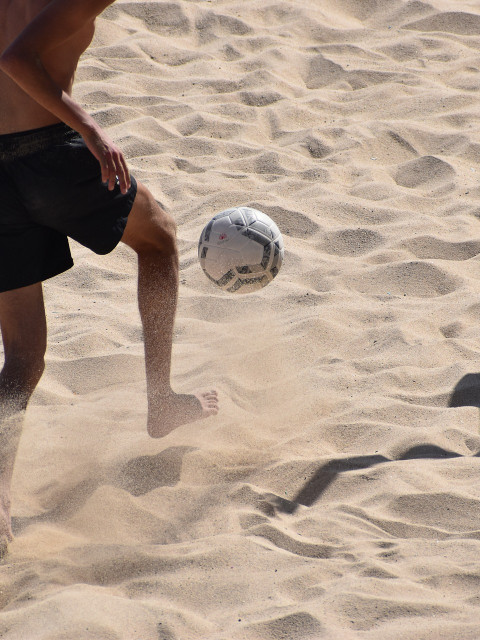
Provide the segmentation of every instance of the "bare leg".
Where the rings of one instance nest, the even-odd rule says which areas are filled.
[[[138,287],[139,307],[144,333],[148,405],[148,433],[153,437],[163,437],[182,424],[205,418],[218,412],[218,401],[216,390],[197,391],[191,394],[177,394],[172,390],[170,382],[173,332],[178,293],[178,254],[175,237],[175,224],[172,218],[160,207],[147,189],[139,183],[137,196],[122,240],[137,252],[139,273]]]
[[[7,540],[11,541],[13,537],[11,529],[10,508],[10,488],[15,459],[22,429],[24,413],[30,398],[44,370],[44,357],[46,346],[46,324],[41,283],[0,294],[0,323],[4,347],[4,365],[0,375],[0,552],[4,552]]]

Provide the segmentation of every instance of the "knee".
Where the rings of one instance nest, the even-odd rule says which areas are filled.
[[[169,256],[173,255],[177,255],[178,251],[177,246],[177,226],[173,217],[158,206],[158,214],[153,218],[150,233],[150,248]]]
[[[172,215],[166,212],[153,196],[143,185],[139,185],[138,193],[123,236],[122,240],[138,253],[160,253],[168,256],[177,255],[176,224]]]

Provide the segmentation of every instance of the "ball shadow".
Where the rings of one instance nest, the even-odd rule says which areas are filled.
[[[480,373],[470,373],[462,377],[455,387],[450,399],[448,406],[454,408],[465,406],[472,406],[480,408]]]

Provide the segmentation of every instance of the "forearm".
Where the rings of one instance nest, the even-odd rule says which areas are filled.
[[[82,135],[87,135],[98,127],[92,117],[63,90],[52,78],[45,68],[38,56],[33,53],[26,53],[7,50],[0,58],[0,69],[9,76],[29,95],[38,103]]]

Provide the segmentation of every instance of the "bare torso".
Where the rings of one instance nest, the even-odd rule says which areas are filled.
[[[42,127],[59,122],[58,118],[42,107],[28,95],[12,80],[0,70],[0,135]],[[65,91],[71,95],[75,71],[80,57],[92,40],[95,26],[93,19],[68,40],[49,52],[42,62],[56,83]],[[51,0],[0,0],[0,53],[4,50]]]

